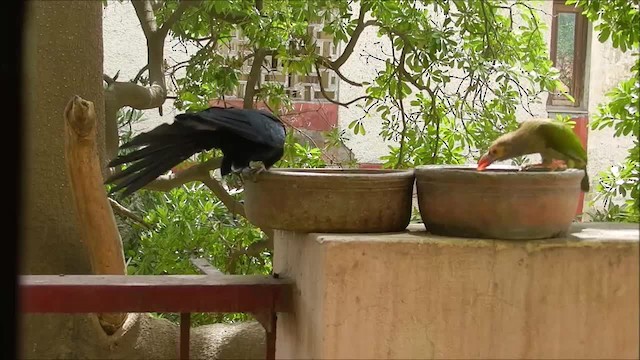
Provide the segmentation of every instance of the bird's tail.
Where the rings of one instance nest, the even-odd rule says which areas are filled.
[[[581,182],[581,190],[584,192],[589,192],[590,187],[590,183],[586,168],[584,170],[584,175]]]
[[[203,137],[198,133],[205,129],[186,121],[177,121],[171,124],[163,124],[148,132],[140,134],[121,147],[124,148],[140,148],[127,154],[119,156],[110,162],[108,166],[113,167],[123,164],[130,164],[125,169],[109,177],[104,183],[112,183],[116,185],[109,192],[113,193],[123,189],[122,196],[126,197],[141,188],[197,152],[210,148],[197,141]],[[210,136],[208,140],[213,140]]]

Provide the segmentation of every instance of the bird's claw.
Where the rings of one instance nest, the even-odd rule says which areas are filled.
[[[551,162],[550,169],[553,171],[562,171],[567,169],[567,165],[564,161],[560,160],[554,160]]]
[[[258,175],[265,171],[266,171],[266,169],[262,163],[258,163],[257,166],[255,163],[251,163],[250,162],[249,167],[242,169],[241,173],[242,177],[243,180],[247,179],[253,182],[257,182]]]
[[[562,171],[567,169],[567,166],[565,162],[561,160],[553,160],[547,164],[544,163],[527,165],[521,168],[521,171]]]

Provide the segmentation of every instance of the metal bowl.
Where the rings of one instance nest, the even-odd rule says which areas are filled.
[[[581,191],[580,183],[584,174],[583,170],[571,169],[563,171],[519,171],[519,168],[511,166],[493,166],[484,171],[477,171],[474,166],[462,166],[434,165],[436,166],[418,166],[415,171],[418,202],[421,216],[427,230],[438,235],[474,238],[487,238],[516,240],[552,238],[565,236],[575,216]]]
[[[275,229],[302,232],[352,233],[396,232],[404,231],[410,221],[414,175],[414,170],[342,169],[297,169],[273,168],[257,176],[256,182],[246,181],[244,188],[245,211],[248,220],[256,226]]]

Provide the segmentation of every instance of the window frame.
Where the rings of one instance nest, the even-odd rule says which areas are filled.
[[[566,5],[564,0],[554,0],[553,4],[551,30],[550,55],[554,67],[556,67],[558,26],[558,15],[562,13],[570,13],[575,14],[574,47],[574,51],[572,84],[566,84],[569,88],[569,93],[574,97],[575,101],[573,104],[569,99],[555,97],[553,93],[548,94],[547,107],[557,107],[584,108],[584,103],[586,71],[587,44],[589,25],[588,19],[582,14],[582,10],[573,6]]]

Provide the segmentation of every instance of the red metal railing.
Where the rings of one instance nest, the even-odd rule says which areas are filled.
[[[24,275],[19,277],[20,297],[20,311],[26,313],[69,313],[172,312],[181,314],[179,353],[180,359],[189,359],[189,346],[190,312],[249,312],[254,314],[256,318],[265,328],[267,341],[266,358],[275,360],[276,321],[276,312],[291,312],[291,297],[292,283],[287,280],[263,276],[225,275],[212,268],[204,275],[131,276],[103,275]]]

